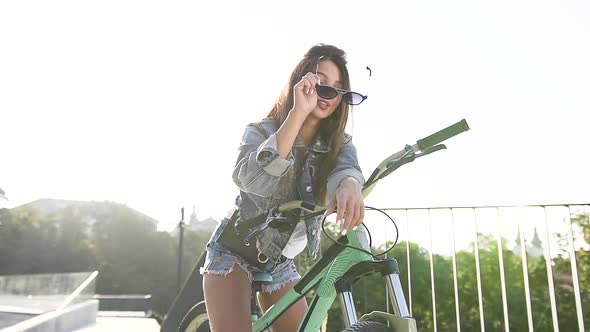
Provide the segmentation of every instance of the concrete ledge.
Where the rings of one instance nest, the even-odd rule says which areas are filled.
[[[135,332],[137,331],[142,332],[160,332],[160,326],[156,320],[152,318],[147,318],[143,317],[139,318],[135,317],[99,317],[97,319],[96,324],[72,331],[75,332],[112,332],[116,331]]]
[[[99,311],[141,311],[148,315],[151,313],[151,294],[144,295],[132,294],[126,295],[95,295],[93,298],[99,301]]]
[[[71,331],[95,323],[98,310],[98,300],[88,300],[84,302],[70,306],[60,311],[51,311],[41,315],[32,318],[2,330],[2,332],[60,332]]]

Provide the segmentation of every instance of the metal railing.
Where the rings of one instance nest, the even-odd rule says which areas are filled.
[[[72,331],[95,322],[98,309],[98,301],[91,299],[95,291],[95,282],[98,271],[90,272],[23,275],[0,276],[0,311],[33,316],[1,330],[5,332],[44,331]]]
[[[429,325],[433,331],[444,330],[512,330],[583,331],[590,327],[588,323],[590,296],[587,276],[578,271],[590,271],[588,264],[589,243],[583,237],[583,227],[573,222],[573,218],[584,221],[587,233],[590,208],[589,204],[567,204],[504,206],[471,206],[385,209],[398,223],[401,244],[405,243],[405,258],[396,257],[402,266],[402,279],[406,279],[405,289],[410,308],[419,311],[414,314],[422,328]],[[430,280],[431,303],[418,302],[418,296],[428,290],[414,288],[420,278],[423,286],[425,278]],[[414,265],[416,248],[420,248],[422,257],[429,262],[429,278],[423,270],[419,273]],[[479,319],[478,326],[465,322]],[[475,277],[466,281],[466,276],[474,273]],[[452,295],[442,292],[452,287]],[[452,286],[448,279],[452,270]],[[383,239],[392,237],[385,233]],[[493,297],[499,290],[500,296]]]
[[[17,312],[39,314],[50,311],[57,310],[62,310],[67,306],[77,301],[82,301],[90,298],[94,295],[95,289],[95,281],[98,271],[90,272],[66,273],[31,274],[27,275],[10,275],[0,276],[0,309],[6,311],[10,307]]]

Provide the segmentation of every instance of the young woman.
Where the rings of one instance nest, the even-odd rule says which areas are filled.
[[[308,219],[292,227],[267,228],[256,237],[259,265],[248,261],[242,253],[230,250],[218,241],[226,228],[263,214],[269,209],[287,201],[300,200],[328,206],[326,215],[337,211],[336,219],[343,233],[361,223],[364,215],[364,205],[361,191],[364,180],[350,136],[344,133],[350,105],[357,105],[367,97],[350,91],[350,83],[344,52],[335,46],[320,44],[311,48],[295,68],[286,88],[266,119],[246,126],[232,178],[241,191],[236,201],[236,211],[232,217],[221,222],[207,246],[207,259],[202,270],[205,299],[212,331],[251,331],[250,309],[251,279],[253,272],[268,272],[273,278],[258,295],[262,310],[266,310],[301,278],[292,259],[307,246],[308,257],[313,259],[318,256],[322,217]],[[272,331],[295,331],[304,315],[307,305],[304,297],[273,324]]]

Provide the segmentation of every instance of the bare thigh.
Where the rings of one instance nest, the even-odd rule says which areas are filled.
[[[203,285],[205,298],[211,329],[213,331],[251,331],[251,316],[250,306],[251,284],[247,274],[240,268],[236,265],[232,272],[226,275],[219,275],[207,273],[203,275]]]
[[[307,303],[304,297],[292,306],[278,319],[272,324],[271,329],[273,331],[296,331],[304,317],[307,307]],[[295,285],[297,281],[290,282],[283,287],[270,293],[260,292],[258,297],[261,307],[264,312],[280,299],[285,293]]]

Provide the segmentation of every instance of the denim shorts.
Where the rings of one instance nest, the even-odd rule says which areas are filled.
[[[264,271],[250,264],[239,256],[234,254],[216,242],[212,241],[207,244],[207,252],[204,265],[200,270],[201,274],[210,273],[208,274],[225,275],[231,273],[236,265],[246,272],[250,280],[253,281],[253,273],[259,273],[264,272],[269,274],[273,277],[271,282],[263,282],[261,291],[270,293],[283,287],[287,284],[297,280],[301,278],[295,266],[293,259],[286,258],[276,263],[268,263],[268,268]]]

